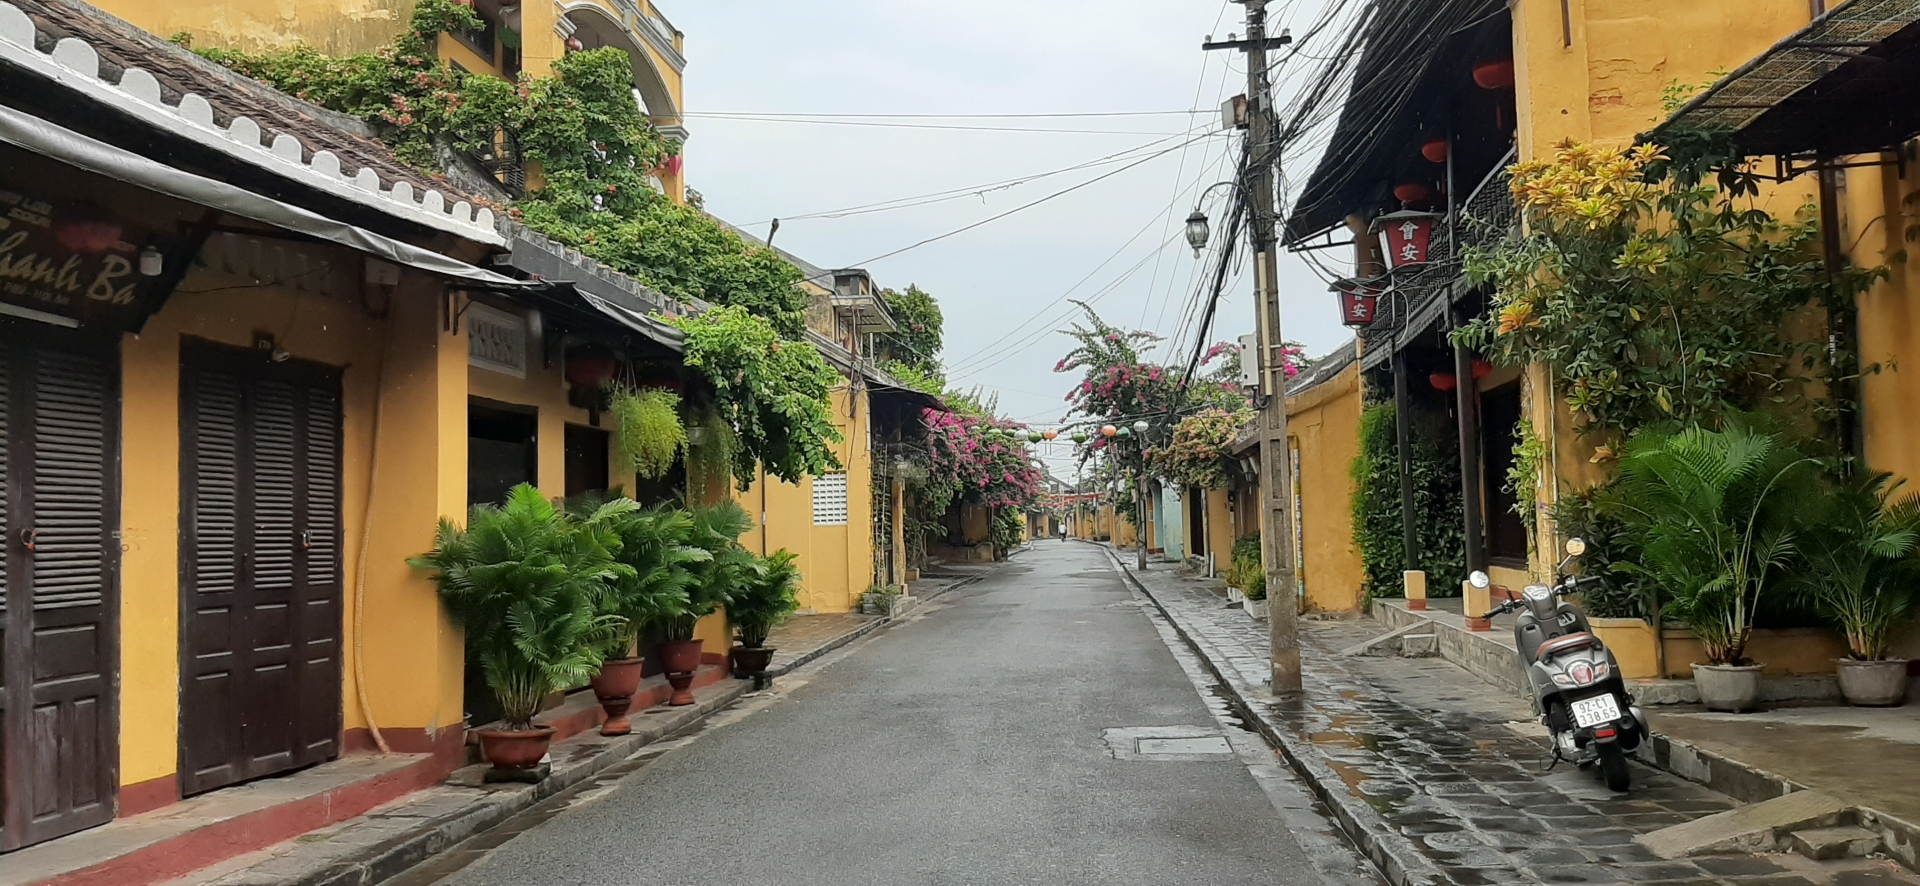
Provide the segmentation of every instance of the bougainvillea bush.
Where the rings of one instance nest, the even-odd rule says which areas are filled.
[[[1229,482],[1231,461],[1228,451],[1233,441],[1255,414],[1248,408],[1233,412],[1217,409],[1208,409],[1183,419],[1175,428],[1171,442],[1164,448],[1149,451],[1148,457],[1151,468],[1163,478],[1178,484],[1209,489],[1225,488]]]
[[[1042,493],[1042,474],[1020,439],[1025,428],[1009,420],[965,412],[927,410],[924,415],[928,427],[929,475],[925,492],[932,510],[937,514],[956,501],[996,508],[1024,508],[1038,500]]]

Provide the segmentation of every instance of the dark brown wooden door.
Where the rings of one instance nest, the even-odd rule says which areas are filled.
[[[184,351],[182,375],[182,629],[181,764],[182,793],[188,795],[321,762],[338,755],[341,707],[340,396],[339,373],[326,367],[290,361],[277,364],[251,351],[191,343]]]
[[[48,326],[0,322],[0,466],[6,494],[0,498],[0,704],[0,786],[0,851],[19,848],[107,822],[114,816],[117,785],[118,586],[118,362],[110,344],[88,344]]]

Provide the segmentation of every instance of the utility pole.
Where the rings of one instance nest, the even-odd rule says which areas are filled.
[[[1246,39],[1204,43],[1203,49],[1233,49],[1245,52],[1248,72],[1247,112],[1249,160],[1242,181],[1242,196],[1250,208],[1250,235],[1254,258],[1255,302],[1258,310],[1259,362],[1265,404],[1261,410],[1263,549],[1270,617],[1271,689],[1277,695],[1297,694],[1303,690],[1297,628],[1299,604],[1295,560],[1292,465],[1288,433],[1282,326],[1277,275],[1277,249],[1274,169],[1277,162],[1274,112],[1268,75],[1267,50],[1290,44],[1289,35],[1266,36],[1266,0],[1236,0],[1246,6]]]

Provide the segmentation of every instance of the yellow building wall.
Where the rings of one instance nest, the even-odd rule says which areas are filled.
[[[122,784],[134,784],[171,776],[177,769],[180,612],[180,348],[185,336],[250,347],[255,330],[270,330],[294,357],[344,368],[342,450],[344,728],[351,730],[366,726],[353,679],[355,656],[365,652],[368,700],[381,727],[435,734],[462,721],[462,639],[442,610],[434,585],[404,561],[430,548],[438,516],[463,510],[466,478],[465,343],[440,332],[438,284],[407,273],[385,321],[372,319],[351,298],[253,286],[251,281],[197,268],[142,332],[123,341],[123,534]],[[380,482],[371,512],[372,542],[367,552],[365,632],[355,644],[353,586],[367,524],[375,393],[383,360],[390,360],[379,453]],[[358,259],[335,254],[314,256],[347,262],[346,279],[358,281]]]
[[[736,498],[757,519],[755,528],[742,540],[750,550],[767,555],[782,548],[796,553],[802,578],[801,609],[821,613],[849,612],[872,583],[874,563],[872,473],[867,396],[863,390],[857,396],[844,386],[835,390],[831,398],[836,425],[845,439],[833,447],[847,474],[848,522],[843,526],[818,526],[813,524],[813,493],[811,476],[793,484],[763,474]]]
[[[1353,541],[1351,502],[1355,489],[1349,470],[1360,449],[1360,417],[1363,408],[1359,366],[1355,363],[1334,378],[1289,399],[1288,434],[1299,453],[1298,490],[1299,535],[1307,608],[1318,611],[1350,612],[1359,610],[1364,572],[1359,552]]]
[[[1881,364],[1881,370],[1864,378],[1861,385],[1864,448],[1867,461],[1875,469],[1891,471],[1912,484],[1920,478],[1920,452],[1912,443],[1920,434],[1920,332],[1920,263],[1904,259],[1914,245],[1906,241],[1906,229],[1915,220],[1904,212],[1906,197],[1920,189],[1920,170],[1910,169],[1903,180],[1896,165],[1847,170],[1840,234],[1855,265],[1889,267],[1890,277],[1859,298],[1859,336],[1862,364]]]
[[[1205,501],[1207,521],[1206,528],[1209,550],[1213,555],[1217,571],[1224,571],[1230,563],[1233,544],[1235,540],[1230,494],[1227,489],[1210,489],[1205,491]]]

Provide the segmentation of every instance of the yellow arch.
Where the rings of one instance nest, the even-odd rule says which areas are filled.
[[[574,27],[574,35],[589,49],[611,46],[619,48],[630,56],[633,72],[633,82],[651,119],[660,127],[677,127],[681,125],[680,77],[677,69],[670,81],[663,71],[661,61],[653,49],[637,38],[632,29],[615,13],[592,1],[561,5],[564,16]]]

